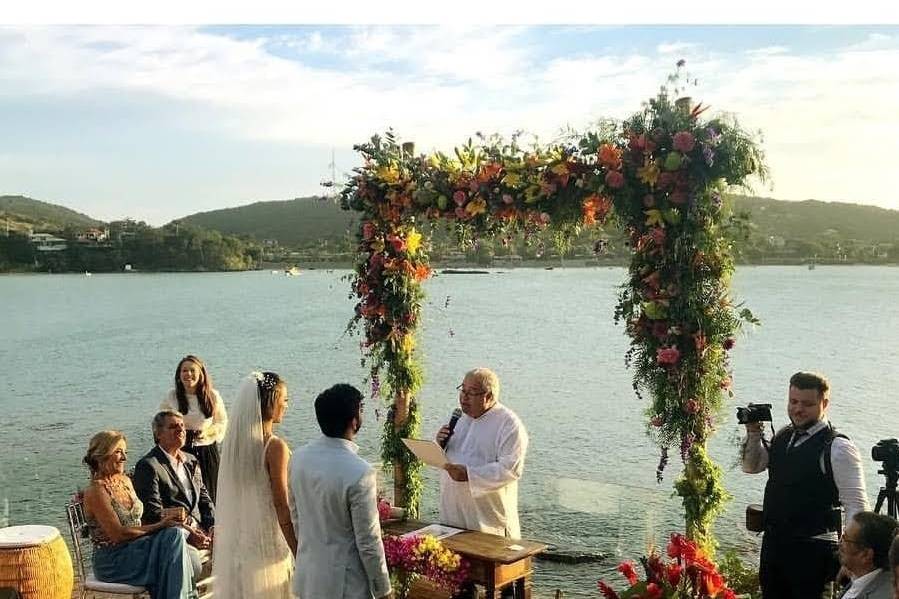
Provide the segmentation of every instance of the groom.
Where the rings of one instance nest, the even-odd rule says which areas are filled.
[[[321,393],[315,400],[315,413],[324,436],[305,445],[292,455],[289,468],[290,508],[298,540],[294,586],[295,595],[305,598],[326,597],[336,599],[386,599],[393,596],[381,536],[376,497],[376,471],[369,463],[357,456],[358,446],[352,441],[362,424],[362,393],[349,384],[337,384]]]

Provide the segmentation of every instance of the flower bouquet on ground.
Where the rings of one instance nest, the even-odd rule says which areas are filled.
[[[716,566],[696,544],[682,535],[676,533],[672,535],[667,547],[667,555],[669,559],[667,563],[653,550],[650,555],[640,559],[645,573],[645,580],[640,580],[632,562],[622,562],[618,568],[628,581],[630,586],[619,593],[601,579],[597,584],[604,599],[736,599],[736,594],[728,586]]]
[[[424,577],[453,595],[467,579],[469,565],[460,555],[444,547],[435,537],[428,535],[415,535],[403,537],[388,535],[383,538],[386,558],[396,599],[406,599],[414,581],[420,577]]]

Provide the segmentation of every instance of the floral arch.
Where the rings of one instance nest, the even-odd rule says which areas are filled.
[[[719,469],[705,450],[731,382],[727,357],[741,324],[755,321],[748,309],[739,310],[730,297],[729,282],[734,267],[727,230],[729,214],[722,206],[722,194],[731,186],[746,186],[750,175],[767,176],[762,154],[754,138],[730,118],[703,119],[701,106],[691,107],[689,97],[674,101],[666,86],[624,123],[606,123],[576,139],[527,149],[495,137],[456,148],[454,158],[443,154],[415,156],[411,144],[399,144],[391,132],[354,147],[365,159],[340,194],[343,208],[363,213],[351,296],[359,300],[349,328],[363,331],[363,363],[369,365],[373,391],[388,399],[390,407],[383,434],[382,461],[394,467],[395,502],[417,513],[421,492],[420,465],[399,440],[418,436],[420,415],[417,397],[423,374],[415,347],[423,297],[422,282],[431,275],[423,228],[442,220],[453,224],[461,240],[554,228],[563,236],[614,221],[625,231],[633,251],[628,277],[620,292],[614,319],[624,323],[631,342],[624,362],[633,369],[633,386],[638,396],[647,396],[647,431],[660,448],[659,481],[672,446],[681,456],[685,468],[673,486],[683,502],[688,536],[707,546],[712,545],[711,524],[727,500]]]

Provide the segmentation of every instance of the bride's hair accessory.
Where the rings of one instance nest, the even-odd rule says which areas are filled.
[[[272,392],[279,381],[279,377],[271,372],[254,372],[253,375],[256,379],[260,389]]]

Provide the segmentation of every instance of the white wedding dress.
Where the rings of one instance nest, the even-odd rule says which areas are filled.
[[[294,565],[293,557],[280,529],[273,502],[269,477],[264,463],[266,444],[263,438],[261,411],[255,372],[242,381],[236,402],[230,411],[231,421],[221,448],[221,461],[218,478],[218,494],[215,509],[215,530],[213,556],[214,593],[216,599],[292,599],[291,582]]]

